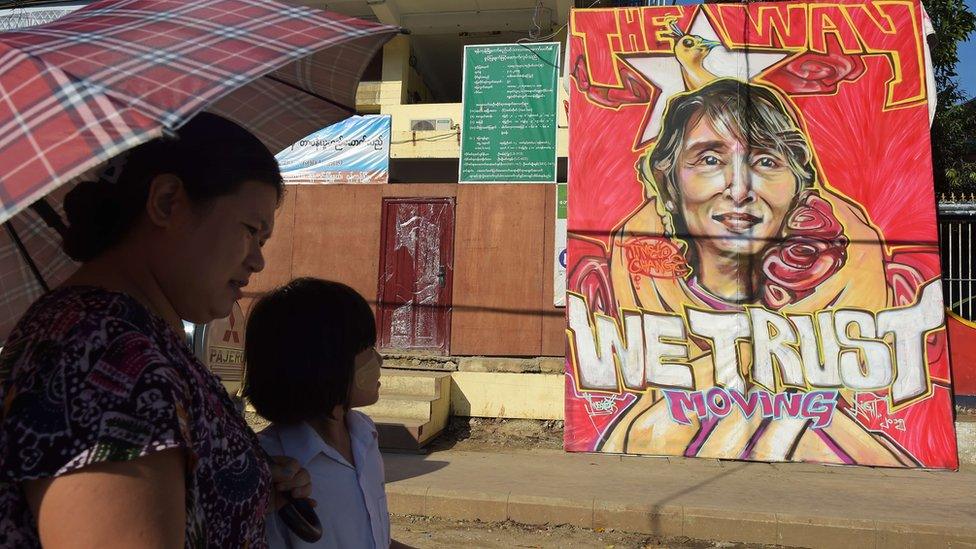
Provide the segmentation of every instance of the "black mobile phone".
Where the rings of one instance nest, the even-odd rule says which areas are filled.
[[[319,520],[309,500],[307,499],[296,499],[288,495],[289,502],[277,511],[279,516],[293,533],[305,542],[312,543],[317,541],[322,537],[323,531]]]

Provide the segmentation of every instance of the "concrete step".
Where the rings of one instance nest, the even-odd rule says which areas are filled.
[[[445,428],[450,413],[451,373],[436,372],[406,371],[386,368],[381,371],[380,399],[377,403],[360,409],[374,420],[377,426],[380,447],[387,449],[419,450]]]
[[[431,397],[436,398],[440,396],[440,380],[445,377],[449,377],[450,373],[403,370],[384,368],[381,374],[381,380],[380,393],[381,397],[388,395],[405,395]]]
[[[379,417],[421,420],[426,421],[430,419],[431,411],[431,403],[438,399],[434,397],[406,395],[382,395],[377,403],[359,409],[371,417]]]
[[[377,429],[380,445],[383,449],[398,449],[415,450],[420,448],[440,432],[432,430],[430,421],[401,418],[395,418],[373,417]]]

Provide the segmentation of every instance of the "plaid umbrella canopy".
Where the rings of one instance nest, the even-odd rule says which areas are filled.
[[[0,346],[22,313],[47,287],[61,283],[77,267],[60,249],[61,203],[73,184],[121,152],[159,136],[170,134],[203,109],[238,122],[259,137],[274,154],[318,129],[354,114],[356,88],[365,66],[382,45],[399,32],[398,28],[269,0],[106,0],[97,2],[48,24],[0,34],[0,221],[5,227],[0,233]]]

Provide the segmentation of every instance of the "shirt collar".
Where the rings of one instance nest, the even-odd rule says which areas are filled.
[[[309,424],[303,422],[296,424],[280,425],[279,434],[283,453],[294,458],[304,467],[317,455],[321,453],[334,460],[347,465],[351,465],[333,448],[327,444]],[[378,435],[375,425],[368,416],[359,411],[349,410],[346,415],[346,421],[352,441],[354,457],[358,458],[365,453],[364,450],[376,443]]]
[[[336,451],[328,446],[311,426],[304,422],[295,424],[281,425],[279,429],[279,436],[281,441],[283,453],[295,459],[304,467],[319,453],[325,453],[329,456],[328,450]]]
[[[346,415],[346,422],[352,438],[365,445],[372,445],[378,438],[378,434],[374,422],[365,414],[356,410],[349,410]]]

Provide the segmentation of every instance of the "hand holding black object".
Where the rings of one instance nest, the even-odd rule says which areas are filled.
[[[285,456],[271,456],[269,461],[274,485],[275,506],[278,510],[279,515],[292,532],[306,542],[314,542],[321,538],[322,534],[321,525],[314,510],[314,503],[306,497],[311,493],[310,475],[300,465],[296,460]]]
[[[305,498],[296,499],[287,494],[284,496],[290,500],[278,510],[278,515],[294,534],[307,543],[313,543],[319,540],[323,533],[319,520],[309,499]]]

